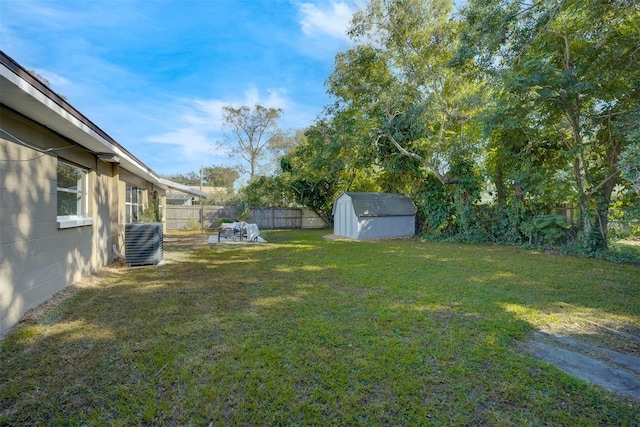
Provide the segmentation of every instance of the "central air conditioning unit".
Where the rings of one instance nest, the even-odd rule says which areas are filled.
[[[125,225],[125,255],[126,263],[131,266],[156,265],[163,259],[163,246],[162,223],[132,223]]]

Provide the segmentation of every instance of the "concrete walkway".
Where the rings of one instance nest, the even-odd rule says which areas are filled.
[[[254,240],[248,240],[244,237],[241,241],[239,237],[231,237],[221,236],[219,240],[217,234],[208,236],[208,243],[211,244],[237,244],[260,243],[266,243],[266,239],[265,241],[260,235]]]
[[[610,391],[629,397],[640,400],[640,357],[625,354],[602,347],[584,343],[561,335],[552,335],[537,331],[527,346],[527,350],[536,358],[554,365],[563,371],[580,379],[597,384]]]

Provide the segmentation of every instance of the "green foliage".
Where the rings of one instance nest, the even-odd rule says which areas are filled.
[[[640,85],[640,49],[640,14],[634,2],[590,0],[545,1],[524,3],[519,0],[468,0],[459,15],[453,15],[449,0],[370,0],[354,16],[349,33],[354,46],[338,54],[326,87],[334,102],[325,108],[325,116],[317,121],[280,160],[281,171],[272,181],[260,183],[252,194],[264,198],[266,194],[311,208],[329,219],[335,197],[342,191],[390,191],[410,195],[417,207],[420,230],[428,237],[464,241],[553,246],[576,245],[582,254],[605,252],[611,236],[609,220],[628,222],[640,212],[638,201],[640,104],[637,89]],[[564,224],[554,214],[561,207],[569,207],[572,224]]]
[[[237,215],[237,220],[240,221],[248,222],[250,220],[251,216],[250,206],[248,202],[244,200],[239,200],[236,207]]]
[[[329,92],[337,98],[337,112],[361,118],[348,129],[366,126],[369,136],[356,141],[363,146],[371,146],[373,141],[378,165],[383,169],[390,167],[388,163],[395,153],[408,157],[437,177],[444,184],[456,183],[459,178],[448,168],[456,151],[468,149],[476,131],[470,118],[482,98],[482,82],[478,80],[464,67],[453,69],[449,65],[457,44],[456,31],[459,27],[451,19],[451,5],[450,1],[426,0],[406,0],[390,2],[379,0],[371,0],[364,9],[355,14],[350,34],[357,44],[354,48],[338,56],[334,70],[328,81]]]
[[[475,235],[478,229],[475,225],[475,216],[476,205],[480,198],[481,184],[481,180],[470,152],[462,152],[458,151],[452,155],[451,166],[451,170],[454,175],[459,177],[459,182],[453,188],[453,194],[455,218],[455,224],[457,228],[458,234],[466,240],[475,241],[482,239]]]
[[[203,185],[215,187],[224,187],[229,189],[233,189],[235,182],[239,177],[239,173],[237,169],[232,167],[216,166],[209,167],[203,167],[202,170]]]
[[[564,239],[566,239],[571,227],[566,221],[566,217],[556,214],[550,214],[546,215],[538,215],[529,222],[524,222],[521,226],[522,231],[529,236],[529,244],[538,244],[555,246]]]
[[[289,197],[294,200],[296,204],[308,207],[318,214],[329,224],[330,220],[333,202],[348,181],[352,182],[356,175],[358,165],[354,165],[352,170],[348,170],[345,156],[349,155],[347,147],[343,146],[341,136],[332,124],[319,120],[305,132],[304,137],[294,149],[281,159],[282,177],[288,191]]]
[[[525,215],[520,208],[516,205],[499,206],[494,204],[481,204],[475,206],[475,217],[477,230],[475,234],[481,237],[476,241],[510,245],[520,245],[525,243],[525,237],[521,228],[525,224],[524,219]]]
[[[235,219],[231,218],[219,218],[217,222],[217,228],[220,228],[221,224],[227,223],[234,223],[235,221]]]
[[[631,238],[640,239],[640,194],[632,190],[621,191],[615,202],[611,207],[610,212],[611,223],[610,224],[610,231],[611,237],[615,240],[627,238]]]
[[[284,206],[291,206],[295,201],[291,196],[291,189],[286,185],[283,175],[278,175],[274,177],[258,177],[252,181],[240,191],[240,198],[246,202],[249,206],[267,206],[271,207]]]
[[[234,201],[238,196],[231,187],[226,189],[222,189],[219,191],[209,191],[207,196],[203,202],[203,204],[207,205],[222,206],[230,205],[234,204]]]
[[[211,205],[223,205],[229,202],[235,196],[234,191],[234,184],[240,175],[237,169],[233,167],[218,166],[202,167],[199,172],[189,172],[185,174],[177,174],[165,176],[165,178],[175,182],[197,188],[202,181],[203,186],[215,187],[221,190],[210,193],[204,201],[204,204]]]
[[[159,205],[159,201],[153,201],[150,205],[143,209],[142,208],[137,218],[138,222],[142,222],[149,223],[158,222],[161,220],[160,216]]]
[[[201,228],[201,224],[199,220],[195,219],[191,218],[193,219],[189,219],[189,220],[185,226],[185,230],[198,230]]]
[[[192,171],[185,174],[166,175],[165,178],[177,183],[192,186],[196,186],[200,184],[200,178],[199,173]]]
[[[445,188],[433,175],[427,175],[419,188],[411,195],[417,208],[417,220],[421,227],[421,232],[430,238],[437,238],[442,236],[448,226],[448,222],[451,220],[452,208],[450,201]]]
[[[521,353],[530,331],[562,328],[577,339],[607,340],[605,329],[587,330],[590,321],[628,331],[637,330],[640,307],[636,267],[504,247],[420,242],[415,240],[359,243],[323,240],[327,230],[266,231],[266,245],[186,246],[184,240],[166,243],[165,251],[190,255],[158,267],[109,272],[98,283],[83,287],[54,313],[22,322],[0,343],[0,424],[7,425],[398,425],[637,425],[640,401],[622,397],[572,377]]]
[[[630,143],[621,154],[620,170],[621,170],[621,177],[631,184],[633,190],[640,196],[640,130],[638,130],[629,135],[628,139]]]
[[[527,192],[534,191],[546,197],[555,191],[554,199],[564,196],[564,202],[573,201],[580,210],[580,232],[583,249],[590,250],[607,247],[607,215],[616,181],[617,164],[629,130],[633,126],[637,97],[632,89],[640,77],[637,67],[633,66],[638,52],[628,48],[638,44],[640,36],[636,29],[640,19],[636,6],[629,2],[568,1],[557,4],[549,2],[535,2],[525,6],[519,1],[483,1],[468,1],[463,13],[468,29],[458,56],[460,60],[479,59],[490,79],[501,91],[497,93],[496,112],[507,105],[508,118],[487,123],[495,139],[494,166],[498,174],[508,173],[512,164],[508,156],[519,153],[524,148],[529,154],[526,165],[513,165],[517,169],[535,170],[536,188],[524,187]],[[555,182],[559,172],[571,177],[571,188],[567,189]],[[512,138],[512,129],[522,136],[518,139]]]
[[[577,246],[566,246],[562,248],[563,253],[571,255],[586,256],[599,259],[618,264],[626,264],[640,266],[640,246],[616,243],[606,249],[602,249],[585,254],[581,247]]]

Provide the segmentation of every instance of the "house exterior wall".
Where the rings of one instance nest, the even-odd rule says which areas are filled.
[[[133,183],[144,189],[146,199],[157,190],[162,205],[164,190],[125,170],[117,164],[99,161],[95,154],[77,147],[61,136],[0,104],[2,130],[28,144],[41,150],[53,148],[52,152],[42,152],[23,145],[4,132],[0,132],[0,337],[19,321],[26,311],[37,306],[65,287],[113,261],[112,243],[124,242],[124,187],[126,182]],[[87,216],[94,220],[91,225],[59,229],[57,218],[57,166],[59,159],[88,170]]]
[[[393,237],[398,237],[413,236],[415,233],[415,216],[391,216],[387,217],[362,217],[358,219],[358,226],[357,239],[371,239]]]
[[[43,153],[12,141],[5,133],[0,135],[0,336],[21,318],[25,311],[38,305],[66,286],[93,272],[108,261],[108,251],[98,246],[109,242],[109,209],[102,207],[100,198],[107,194],[108,179],[98,175],[96,157],[73,146],[56,134],[1,106],[2,128],[21,140],[39,148],[65,148],[60,150]],[[57,168],[58,158],[88,168],[89,189],[94,189],[94,193],[88,196],[88,215],[94,219],[94,225],[62,229],[58,229],[57,214]]]

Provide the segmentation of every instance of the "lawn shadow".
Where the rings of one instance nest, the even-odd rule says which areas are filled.
[[[61,418],[82,424],[97,420],[119,424],[141,421],[154,424],[208,424],[212,419],[221,424],[279,424],[304,423],[355,424],[394,423],[401,419],[419,424],[553,424],[564,420],[603,423],[606,418],[599,408],[608,408],[627,422],[635,408],[581,382],[564,377],[518,352],[518,345],[529,333],[556,316],[558,301],[593,315],[607,313],[617,318],[634,318],[633,300],[617,305],[588,296],[573,295],[574,289],[594,289],[608,275],[611,292],[625,294],[629,283],[625,271],[618,281],[604,264],[586,264],[603,272],[564,272],[555,259],[532,257],[523,252],[459,245],[435,245],[409,241],[354,245],[349,242],[326,242],[319,234],[273,233],[265,245],[218,247],[196,244],[175,244],[181,259],[149,268],[119,269],[94,287],[84,289],[46,320],[34,320],[3,344],[0,395],[5,408],[0,417],[27,422],[48,422]],[[175,251],[167,241],[166,254]]]

